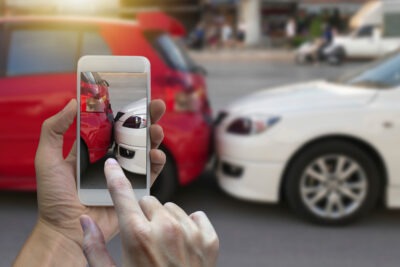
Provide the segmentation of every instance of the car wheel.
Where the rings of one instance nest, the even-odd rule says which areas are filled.
[[[329,64],[334,65],[341,65],[345,59],[345,55],[346,55],[345,51],[343,47],[338,47],[337,49],[328,56],[328,60]]]
[[[162,203],[164,203],[171,200],[178,187],[177,175],[176,171],[175,164],[171,156],[166,151],[162,149],[166,155],[166,163],[162,171],[157,179],[151,188],[151,195],[153,195]]]
[[[377,203],[381,185],[379,172],[376,165],[369,155],[357,146],[349,142],[341,141],[328,141],[313,145],[297,156],[289,168],[286,178],[285,191],[286,197],[291,208],[298,214],[316,223],[333,225],[349,223],[359,218],[369,212]]]
[[[82,139],[80,141],[80,171],[81,177],[86,170],[88,166],[89,160],[88,150],[86,145]]]

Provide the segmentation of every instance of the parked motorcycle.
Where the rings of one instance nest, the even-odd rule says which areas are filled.
[[[319,62],[325,62],[330,65],[338,65],[342,64],[345,59],[345,52],[343,48],[339,46],[332,43],[321,48],[317,48],[316,42],[309,41],[304,43],[296,50],[295,55],[295,59],[296,63],[301,65],[313,63],[317,58]]]

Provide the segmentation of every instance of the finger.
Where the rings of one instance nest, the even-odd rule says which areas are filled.
[[[150,134],[151,144],[151,148],[158,148],[162,141],[164,137],[164,135],[163,130],[161,126],[156,124],[154,124],[150,126]]]
[[[203,234],[204,238],[208,241],[212,241],[217,240],[218,242],[218,238],[215,230],[205,213],[201,211],[197,211],[197,212],[191,214],[190,217],[200,230]]]
[[[108,251],[106,247],[104,238],[103,234],[97,225],[90,217],[86,215],[82,215],[80,218],[80,222],[84,233],[83,244],[83,251],[90,267],[107,267],[116,266]]]
[[[178,221],[183,224],[183,225],[185,229],[188,233],[195,233],[198,228],[196,224],[194,222],[187,214],[184,210],[174,203],[170,202],[168,202],[164,204],[164,206],[171,215]]]
[[[206,251],[208,264],[206,266],[216,266],[218,256],[219,248],[219,240],[215,230],[205,213],[201,211],[197,211],[199,212],[191,213],[190,217],[199,229],[202,236],[202,240],[203,248]]]
[[[151,185],[153,184],[161,172],[166,162],[166,156],[164,152],[158,149],[153,149],[150,151],[151,171]]]
[[[145,218],[135,196],[131,183],[129,182],[120,166],[116,160],[112,158],[108,158],[105,163],[104,169],[108,188],[116,210],[119,220],[120,226],[126,224],[130,218],[145,219]]]
[[[139,204],[143,212],[149,221],[153,220],[156,214],[167,214],[162,204],[153,196],[144,196],[139,202]]]
[[[64,108],[63,110],[43,122],[42,127],[41,134],[38,148],[36,160],[42,159],[48,162],[61,162],[63,159],[62,151],[63,147],[63,136],[73,122],[76,116],[77,108],[77,103],[75,99],[72,99]]]
[[[150,102],[150,106],[151,122],[152,124],[156,123],[162,116],[164,114],[166,107],[164,101],[163,101],[160,99],[155,99],[157,100],[153,100]]]

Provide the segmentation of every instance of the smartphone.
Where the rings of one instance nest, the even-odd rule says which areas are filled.
[[[113,205],[111,197],[108,191],[104,170],[104,164],[107,158],[113,157],[118,161],[126,176],[133,185],[135,194],[139,198],[149,194],[150,186],[150,164],[149,157],[150,145],[149,130],[150,122],[149,103],[151,98],[150,83],[150,63],[145,57],[135,56],[84,56],[78,61],[77,74],[77,99],[78,103],[77,122],[77,189],[81,203],[91,206],[108,206]]]

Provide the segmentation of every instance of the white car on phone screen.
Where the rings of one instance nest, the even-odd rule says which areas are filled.
[[[146,145],[147,121],[146,98],[143,98],[124,107],[118,112],[115,118],[114,132],[115,138],[115,155],[122,168],[130,172],[143,175],[146,175]]]
[[[295,212],[317,223],[332,224],[343,224],[354,220],[370,211],[381,198],[390,208],[400,207],[400,52],[376,63],[357,73],[333,82],[320,80],[261,91],[244,98],[233,104],[219,114],[216,123],[217,161],[217,178],[221,187],[231,195],[244,199],[265,202],[278,202],[284,198]]]

